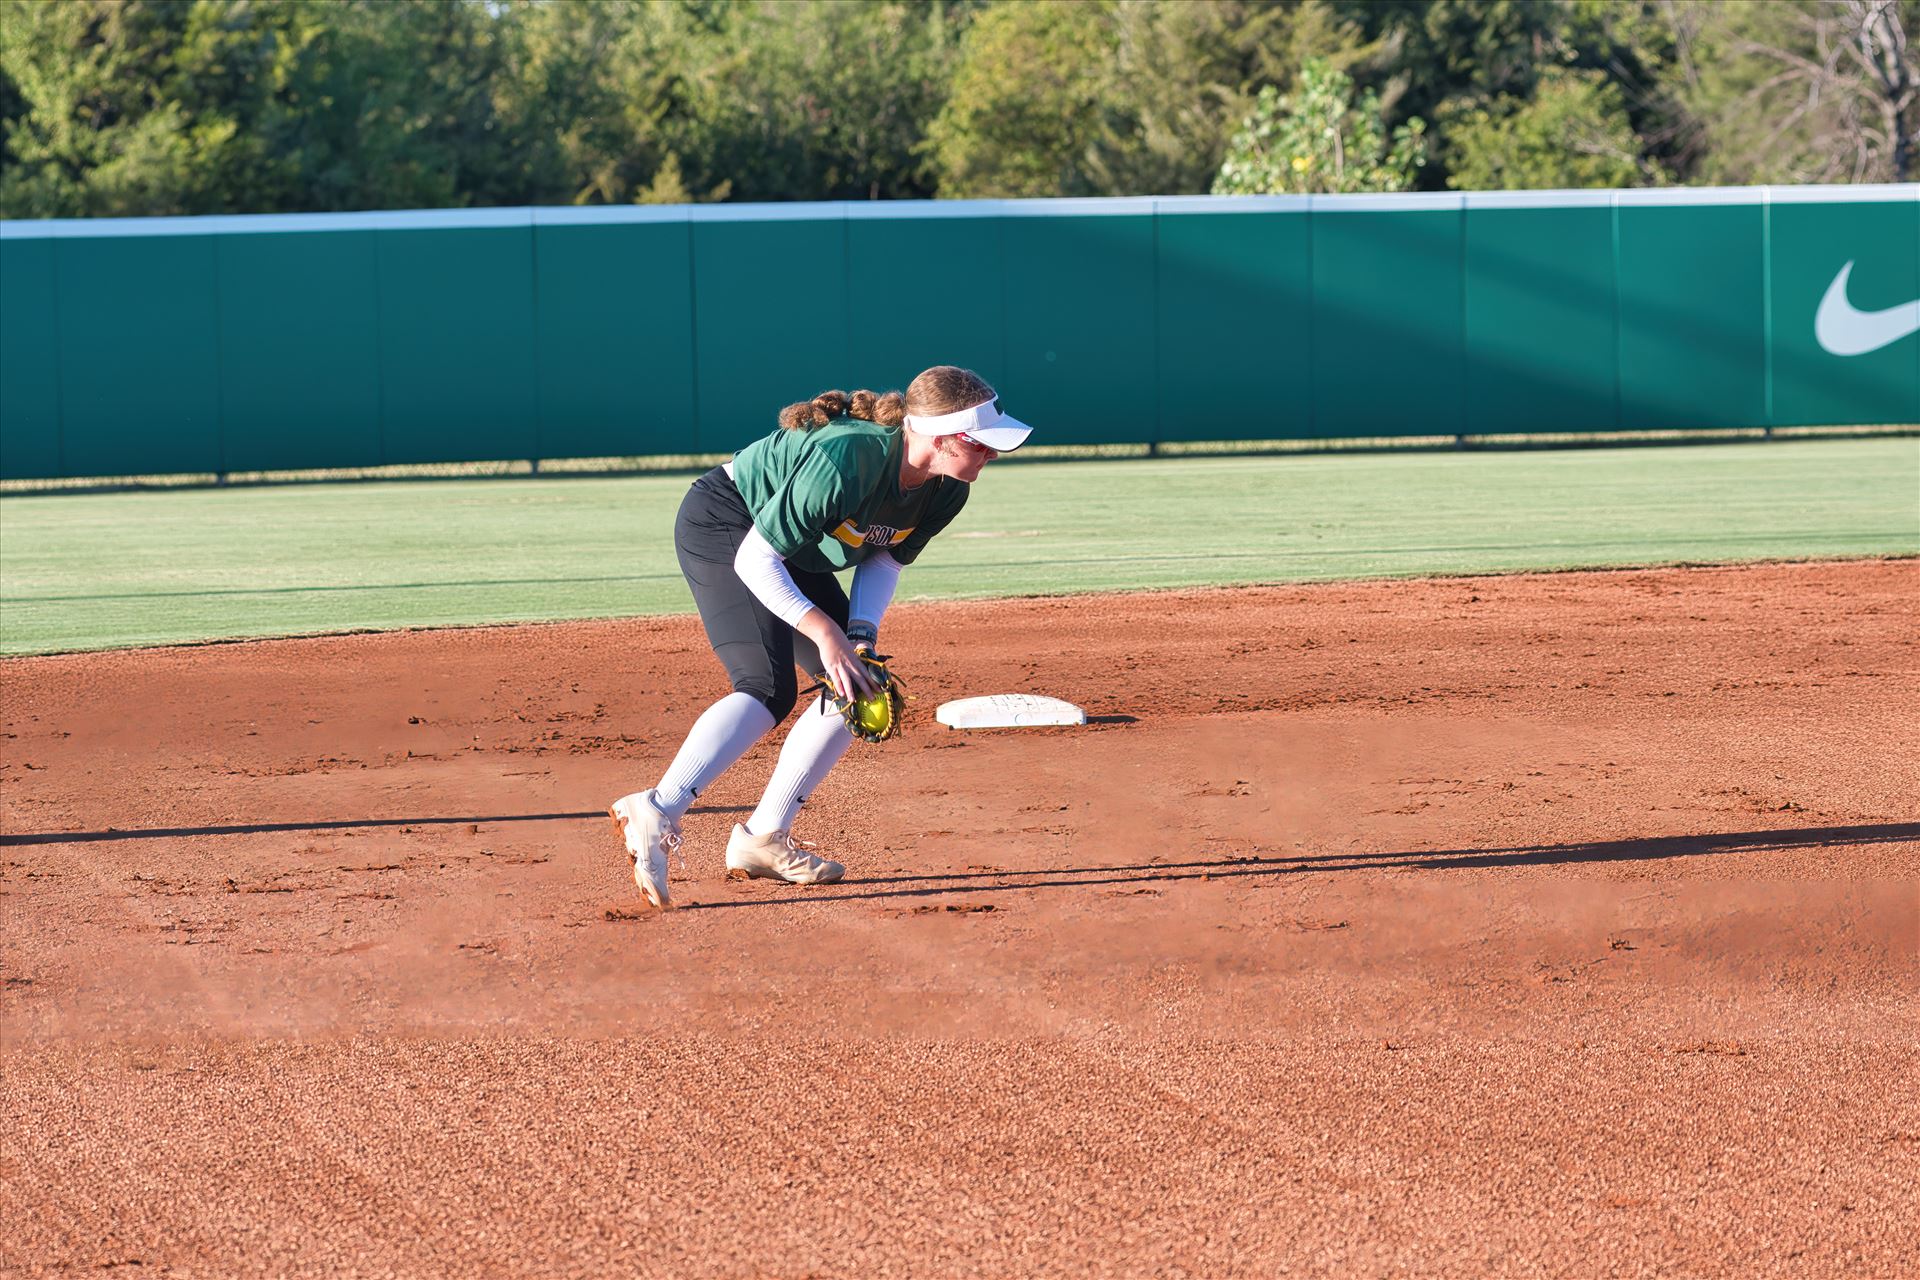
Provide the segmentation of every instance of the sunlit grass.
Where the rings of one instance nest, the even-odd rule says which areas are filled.
[[[1396,452],[1061,461],[989,468],[960,519],[902,580],[900,600],[1623,565],[1920,553],[1920,439],[1882,438],[1667,447],[1503,452]],[[567,478],[519,477],[0,497],[0,651],[12,654],[310,632],[679,612],[692,607],[670,546],[674,511],[691,478],[686,473]]]

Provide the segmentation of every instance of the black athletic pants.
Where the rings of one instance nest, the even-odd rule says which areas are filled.
[[[694,482],[680,507],[675,526],[675,551],[715,653],[727,670],[733,689],[754,696],[780,721],[790,713],[797,699],[796,662],[817,679],[824,669],[815,645],[769,611],[748,588],[734,569],[735,555],[752,525],[752,517],[734,484],[723,468],[714,468]],[[844,630],[849,616],[849,599],[832,574],[803,571],[787,566],[800,591]]]

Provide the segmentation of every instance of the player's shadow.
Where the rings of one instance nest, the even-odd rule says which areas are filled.
[[[1244,880],[1327,872],[1400,869],[1429,870],[1482,869],[1656,860],[1737,853],[1844,848],[1851,845],[1920,842],[1920,822],[1739,832],[1471,849],[1223,857],[1198,861],[1045,868],[1026,871],[986,870],[943,875],[927,874],[869,878],[836,890],[796,889],[771,897],[688,903],[683,910],[792,906],[879,899],[903,899],[1203,880]]]
[[[50,844],[319,831],[492,824],[591,819],[604,819],[607,815],[605,809],[585,811],[521,814],[380,818],[159,828],[109,828],[94,831],[0,834],[0,846]],[[695,814],[734,814],[751,812],[752,805],[696,806],[688,812]]]

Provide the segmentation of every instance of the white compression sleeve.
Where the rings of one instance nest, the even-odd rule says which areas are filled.
[[[904,566],[887,551],[881,551],[857,564],[853,574],[850,593],[850,620],[861,620],[871,624],[876,632],[894,594]]]
[[[749,529],[738,550],[734,564],[735,571],[756,598],[781,620],[793,627],[814,606],[798,589],[782,558],[757,528]]]

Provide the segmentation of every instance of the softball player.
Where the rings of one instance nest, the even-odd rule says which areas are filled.
[[[632,858],[634,879],[650,903],[669,907],[668,856],[681,846],[680,820],[697,796],[792,710],[799,696],[796,663],[844,698],[873,689],[854,647],[872,647],[902,571],[959,512],[984,464],[1024,443],[1031,428],[1002,414],[993,388],[969,370],[939,365],[916,376],[906,393],[832,392],[782,410],[777,428],[695,482],[680,507],[675,528],[676,553],[714,650],[730,677],[732,691],[701,714],[657,785],[614,801],[609,812]],[[729,872],[796,883],[830,883],[842,878],[844,867],[811,852],[790,834],[800,807],[848,748],[852,736],[838,711],[821,699],[800,715],[785,742],[766,792],[745,824],[735,824],[725,855]],[[851,567],[851,599],[833,575]]]

